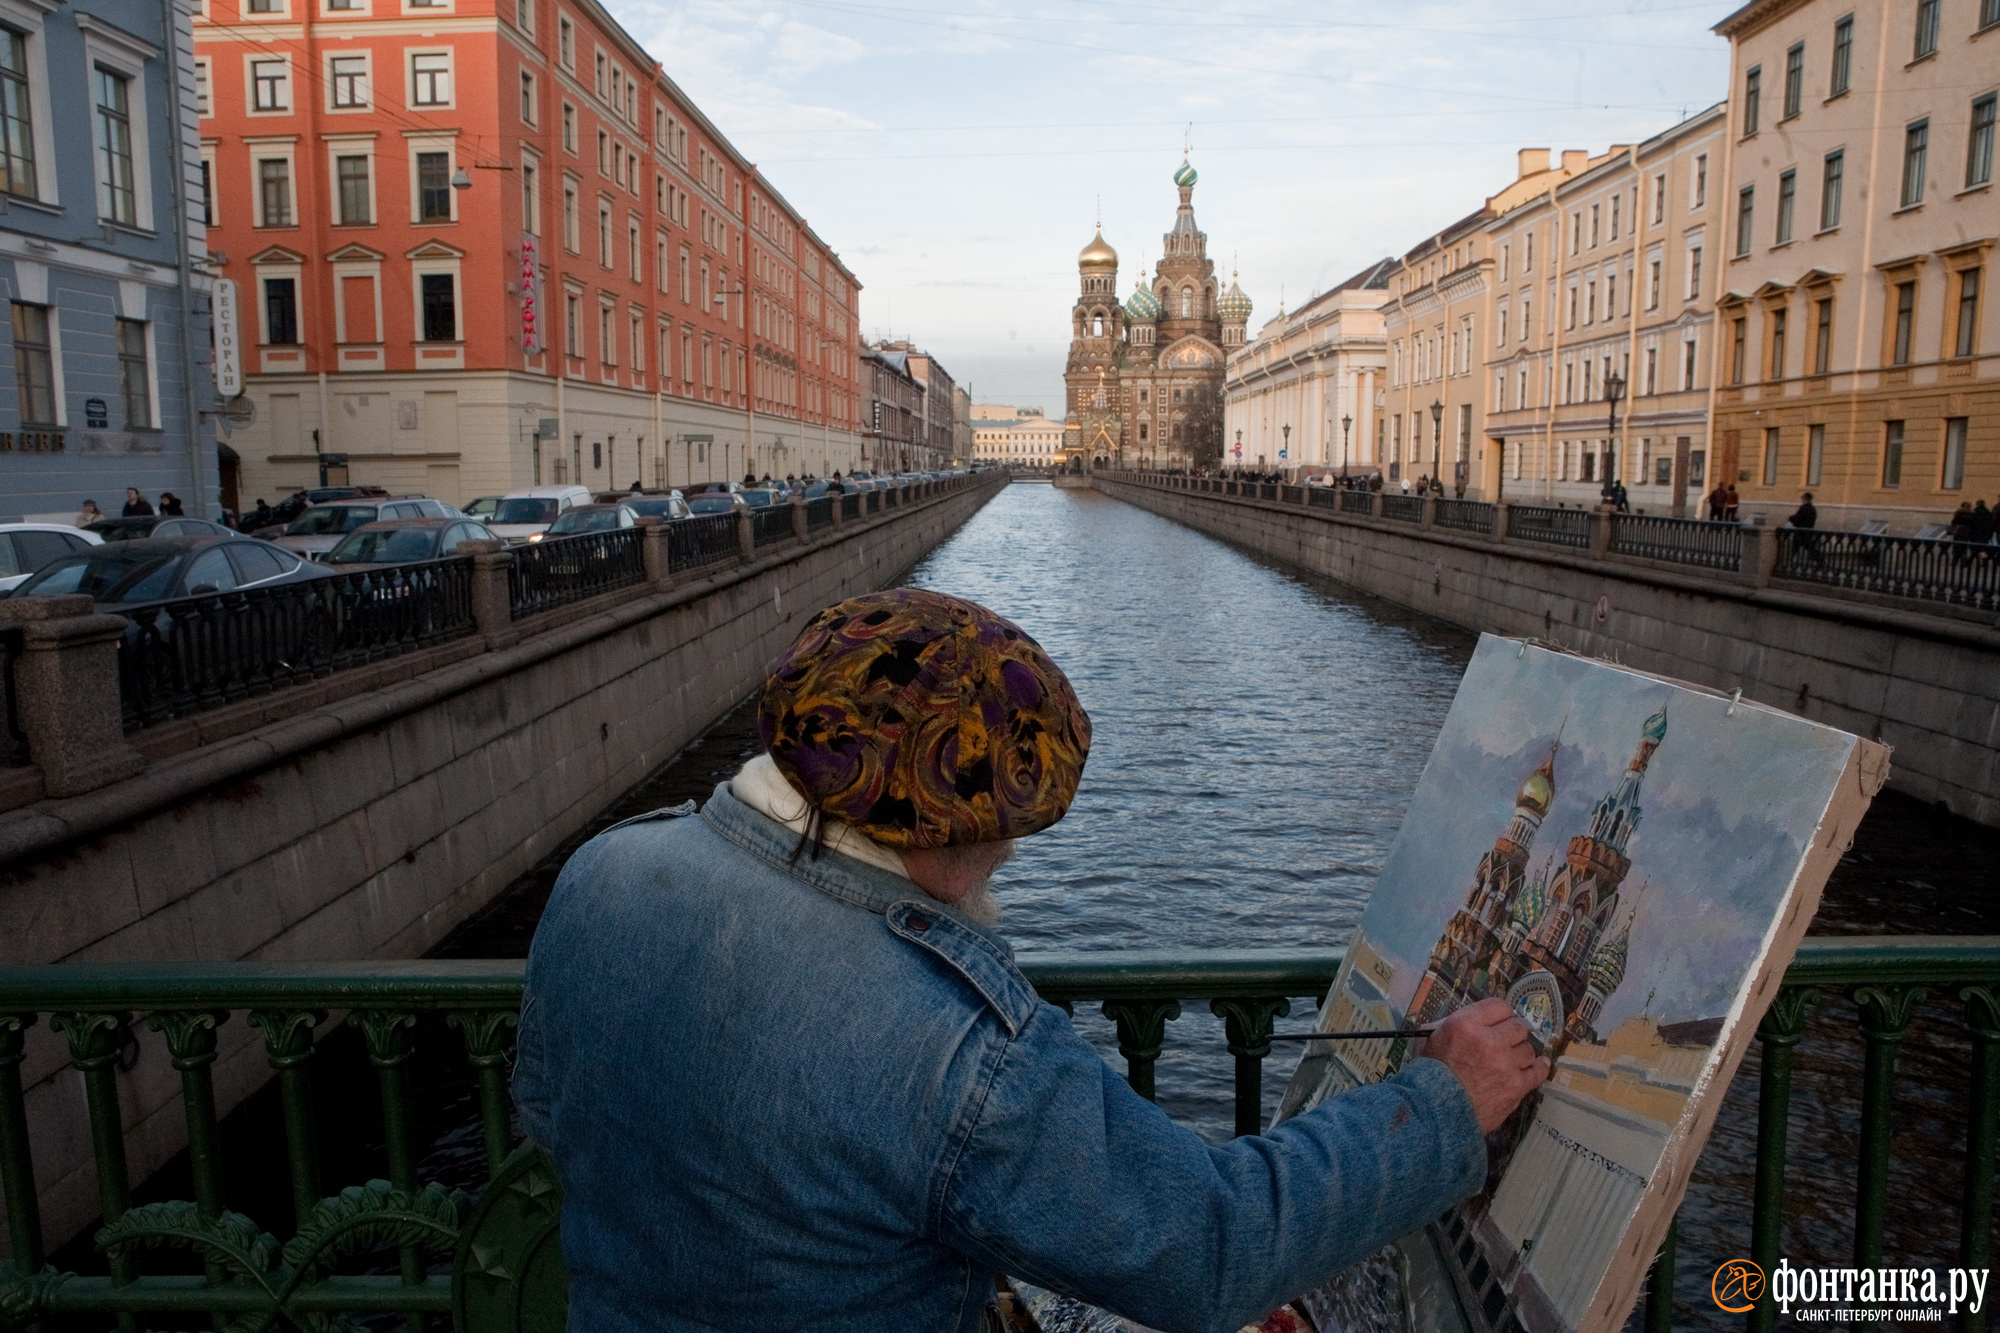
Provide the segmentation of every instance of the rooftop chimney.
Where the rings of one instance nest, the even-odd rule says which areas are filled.
[[[1517,180],[1536,174],[1549,170],[1551,155],[1550,150],[1546,148],[1524,148],[1517,152],[1518,171]]]
[[[1581,172],[1586,166],[1589,156],[1588,150],[1563,150],[1561,157],[1561,166],[1564,171],[1573,174]]]

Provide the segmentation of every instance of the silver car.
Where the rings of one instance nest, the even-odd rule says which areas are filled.
[[[413,497],[381,500],[348,500],[315,505],[306,509],[287,526],[283,535],[274,540],[278,546],[316,560],[336,547],[346,535],[367,524],[379,521],[426,518],[460,518],[457,508],[432,499]]]

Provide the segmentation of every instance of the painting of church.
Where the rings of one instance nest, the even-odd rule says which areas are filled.
[[[1489,1141],[1487,1187],[1420,1231],[1300,1300],[1321,1333],[1413,1327],[1421,1333],[1613,1333],[1631,1310],[1722,1096],[1830,872],[1888,767],[1880,746],[1808,720],[1548,648],[1483,635],[1318,1019],[1322,1032],[1429,1028],[1469,1002],[1504,998],[1552,1061],[1552,1076]],[[1420,1052],[1403,1037],[1318,1042],[1303,1056],[1278,1110],[1282,1121],[1350,1088],[1389,1077]]]

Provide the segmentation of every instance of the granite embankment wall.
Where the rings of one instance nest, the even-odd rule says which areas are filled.
[[[888,585],[960,526],[1005,484],[1000,478],[907,503],[673,585],[641,584],[516,622],[508,633],[459,641],[134,735],[148,762],[141,773],[76,797],[34,800],[0,814],[0,962],[119,962],[168,959],[349,960],[419,956],[756,688],[768,666],[814,612],[843,597]],[[45,1225],[57,1241],[97,1214],[82,1079],[62,1066],[62,1039],[43,1025],[30,1030],[25,1070]],[[185,1142],[175,1074],[158,1035],[132,1023],[134,1071],[121,1081],[132,1175],[141,1179]],[[226,1109],[270,1076],[260,1033],[235,1021],[223,1028],[215,1084]]]
[[[2000,826],[2000,629],[1991,624],[1866,600],[1751,584],[1745,579],[1488,538],[1430,527],[1099,477],[1101,491],[1254,552],[1469,629],[1540,640],[1783,708],[1893,746],[1891,786],[1991,826]]]

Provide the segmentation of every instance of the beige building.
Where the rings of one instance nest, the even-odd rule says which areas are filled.
[[[1485,225],[1494,291],[1490,337],[1484,338],[1485,454],[1498,465],[1486,497],[1577,507],[1595,506],[1611,477],[1626,484],[1633,509],[1656,513],[1689,513],[1709,483],[1707,417],[1714,335],[1715,234],[1725,135],[1725,109],[1719,104],[1638,145],[1617,146]],[[1613,435],[1611,387],[1620,398]]]
[[[1386,357],[1382,304],[1398,260],[1380,260],[1289,314],[1282,313],[1265,325],[1254,340],[1228,357],[1226,370],[1223,465],[1266,469],[1276,467],[1313,476],[1347,470],[1358,476],[1376,470],[1373,420],[1376,395],[1382,384]]]
[[[971,407],[972,459],[998,462],[1020,467],[1050,467],[1062,443],[1063,423],[1045,418],[1040,408],[1018,408],[976,404]]]
[[[1521,150],[1516,180],[1485,201],[1481,208],[1424,240],[1402,258],[1383,311],[1388,352],[1387,386],[1377,401],[1376,446],[1390,484],[1442,474],[1452,495],[1490,500],[1498,489],[1497,451],[1484,447],[1484,350],[1489,343],[1496,279],[1488,223],[1585,168],[1586,153],[1564,152],[1560,165],[1551,167],[1548,149]]]
[[[1724,172],[1727,224],[1714,421],[1721,475],[1736,479],[1747,511],[1784,517],[1807,489],[1817,496],[1822,526],[1853,527],[1874,520],[1903,535],[1946,517],[1963,501],[1992,498],[2000,485],[2000,324],[1992,297],[1992,252],[2000,226],[2000,197],[1994,190],[1996,96],[2000,96],[2000,4],[1993,0],[1909,0],[1853,6],[1845,0],[1755,0],[1716,26],[1732,42],[1730,147]]]

